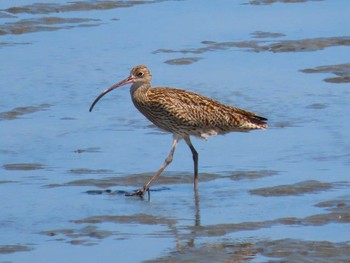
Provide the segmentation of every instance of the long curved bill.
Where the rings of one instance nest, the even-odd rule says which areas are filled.
[[[121,86],[132,83],[133,81],[133,80],[132,76],[129,76],[129,77],[116,84],[115,84],[109,88],[103,91],[94,101],[91,105],[89,109],[89,111],[90,113],[93,109],[96,103],[105,95],[111,91]]]

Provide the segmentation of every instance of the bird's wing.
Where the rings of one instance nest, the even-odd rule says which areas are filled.
[[[266,128],[265,118],[258,116],[253,113],[221,103],[204,96],[191,92],[179,89],[169,88],[152,88],[148,90],[148,96],[149,104],[155,109],[162,111],[162,115],[169,120],[169,123],[173,123],[178,127],[186,127],[189,129],[196,129],[204,132],[209,132],[224,133],[236,130],[240,131],[253,129]]]

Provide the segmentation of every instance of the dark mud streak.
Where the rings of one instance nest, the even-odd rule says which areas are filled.
[[[276,33],[260,31],[256,31],[250,34],[253,36],[251,37],[256,38],[277,38],[286,36],[285,34],[281,33]]]
[[[97,226],[93,225],[88,225],[78,229],[63,229],[49,230],[40,232],[40,234],[51,237],[55,237],[56,241],[65,241],[73,245],[84,245],[88,246],[97,245],[96,240],[104,239],[117,234],[117,232],[112,231],[100,230]]]
[[[272,258],[278,258],[283,260],[283,262],[348,262],[350,253],[350,243],[346,242],[334,243],[326,241],[308,241],[296,239],[280,239],[282,240],[265,241],[257,242],[256,247],[262,255]]]
[[[10,181],[6,180],[5,182],[5,180],[1,181],[0,179],[0,184],[4,184],[13,183],[18,183],[18,181]]]
[[[188,243],[184,243],[179,246],[177,250],[168,252],[168,255],[159,258],[143,261],[148,263],[155,262],[163,263],[182,262],[220,262],[229,263],[240,262],[238,263],[246,262],[250,262],[258,253],[254,243],[246,242],[233,241],[231,242],[226,240],[220,243],[208,242],[209,241],[198,244],[195,244],[190,241]]]
[[[102,10],[106,10],[118,8],[122,8],[131,7],[136,5],[156,3],[165,1],[163,0],[153,0],[148,1],[101,1],[93,2],[89,1],[69,2],[67,4],[45,3],[33,3],[35,4],[13,7],[3,10],[11,14],[42,14],[59,13],[66,12],[83,11]]]
[[[44,167],[46,166],[39,163],[13,163],[11,164],[4,164],[3,167],[5,170],[18,171],[25,171],[38,170],[46,168]]]
[[[203,58],[197,57],[184,57],[180,58],[172,59],[164,61],[164,63],[172,65],[188,65],[198,61],[202,59]]]
[[[0,26],[0,35],[12,34],[17,35],[36,32],[47,31],[54,31],[64,29],[70,29],[78,27],[97,26],[102,23],[95,23],[101,20],[97,19],[75,18],[47,17],[35,19],[26,19],[11,23],[6,23]],[[91,24],[85,24],[91,22],[95,22]]]
[[[89,217],[84,219],[74,220],[73,222],[77,224],[87,223],[90,224],[98,224],[108,222],[116,223],[131,224],[154,225],[173,225],[177,223],[177,220],[163,217],[155,216],[147,214],[137,214],[129,216],[113,215],[104,215]]]
[[[333,200],[321,202],[315,205],[317,207],[325,208],[329,211],[337,212],[342,211],[349,211],[350,213],[350,200],[346,199],[336,199],[338,200]]]
[[[288,3],[286,4],[295,3],[302,3],[312,1],[312,2],[321,1],[325,1],[323,0],[252,0],[243,4],[248,5],[268,5],[276,3]]]
[[[167,218],[154,216],[146,214],[136,214],[131,216],[109,215],[99,215],[77,220],[73,220],[72,222],[78,225],[83,225],[83,227],[76,229],[56,229],[52,230],[42,231],[41,234],[51,237],[53,237],[58,241],[63,241],[75,245],[97,245],[97,240],[107,238],[111,236],[122,236],[123,238],[127,238],[129,234],[127,233],[122,233],[118,231],[114,231],[99,229],[97,225],[105,223],[125,224],[142,225],[165,225],[169,227],[169,229],[174,229],[174,227],[177,222],[176,220]],[[173,235],[170,232],[169,235]]]
[[[325,183],[314,180],[305,181],[289,185],[280,185],[272,187],[268,187],[251,190],[250,189],[250,193],[254,195],[258,195],[266,197],[281,196],[293,196],[305,194],[310,193],[316,193],[321,191],[325,191],[346,185],[346,183],[339,182],[331,183]]]
[[[257,52],[271,52],[275,53],[292,52],[309,52],[322,50],[329,47],[340,46],[350,46],[350,36],[340,36],[338,37],[327,37],[310,39],[290,40],[283,40],[279,41],[273,40],[253,40],[249,41],[229,42],[201,41],[201,44],[205,45],[204,47],[188,49],[181,49],[177,50],[167,49],[159,49],[154,51],[153,54],[162,53],[170,53],[193,54],[202,54],[208,52],[224,50],[231,48],[242,48],[248,51]]]
[[[153,176],[153,173],[144,173],[140,174],[126,175],[120,176],[108,177],[100,179],[85,179],[77,180],[61,184],[52,184],[46,186],[48,187],[73,186],[92,186],[102,188],[117,186],[141,186]],[[246,171],[233,173],[227,172],[229,174],[217,174],[199,173],[199,182],[205,182],[212,181],[218,179],[228,179],[236,181],[243,180],[253,180],[275,175],[278,174],[276,171],[266,170],[260,171]],[[193,184],[193,174],[186,172],[167,172],[159,178],[156,185],[168,184],[166,185],[175,184]],[[78,168],[69,170],[69,173],[80,174],[112,174],[114,171],[102,169],[93,170],[85,168]]]
[[[304,69],[300,70],[301,72],[306,73],[328,73],[336,75],[337,77],[328,78],[324,79],[325,82],[334,83],[350,83],[350,65],[348,62],[347,64],[343,64],[331,65],[321,66],[313,68]]]
[[[0,19],[7,18],[16,18],[16,16],[2,11],[0,9]]]
[[[17,42],[0,42],[0,48],[3,47],[7,47],[21,45],[27,45],[32,43],[26,42],[21,42],[23,43]],[[0,36],[2,34],[1,30],[0,32]]]
[[[0,121],[8,120],[12,120],[17,119],[24,115],[31,114],[36,112],[43,111],[47,110],[48,108],[52,106],[53,105],[47,104],[41,104],[37,106],[29,106],[17,107],[9,111],[5,112],[0,112]]]
[[[91,147],[87,148],[84,148],[75,150],[74,152],[79,154],[84,153],[92,153],[101,152],[101,148],[97,147]]]
[[[91,174],[110,174],[114,172],[112,170],[102,169],[93,169],[79,168],[75,168],[77,169],[73,169],[69,170],[69,173],[74,174],[86,174],[84,175]]]
[[[350,255],[350,242],[337,243],[314,241],[306,241],[294,239],[268,240],[255,240],[251,242],[238,242],[225,238],[226,235],[234,232],[256,230],[280,225],[293,226],[317,226],[335,223],[350,224],[350,199],[339,199],[317,203],[315,207],[320,207],[330,211],[329,213],[315,215],[303,218],[283,218],[258,222],[244,222],[232,224],[221,224],[202,226],[198,225],[192,226],[182,226],[178,229],[178,220],[171,218],[140,213],[132,215],[98,215],[71,221],[82,228],[74,229],[57,229],[44,231],[40,233],[59,241],[69,243],[73,245],[83,245],[90,246],[99,244],[99,240],[113,236],[117,238],[129,239],[131,234],[115,231],[100,229],[105,223],[141,225],[158,225],[167,226],[169,230],[150,234],[154,235],[175,238],[177,243],[176,249],[165,256],[150,262],[188,262],[205,260],[205,262],[225,262],[226,258],[231,260],[226,262],[241,262],[245,260],[251,260],[259,255],[267,257],[288,259],[286,262],[318,262],[322,259],[333,258],[337,262],[341,262]],[[207,242],[196,244],[196,239],[202,240],[199,238],[204,236],[206,241],[211,237],[220,237],[224,241],[213,243]]]
[[[22,252],[29,251],[33,250],[33,248],[28,246],[22,245],[3,245],[1,246],[0,247],[0,254],[9,254],[18,252]]]
[[[319,103],[313,103],[315,104],[311,104],[305,107],[308,109],[319,110],[327,108],[328,106],[327,104]]]
[[[197,245],[190,244],[185,244],[180,248],[174,251],[171,251],[165,256],[144,262],[168,263],[173,262],[192,262],[196,261],[201,262],[250,262],[256,258],[259,262],[335,262],[343,263],[348,262],[350,251],[350,242],[343,242],[335,243],[324,241],[307,241],[299,239],[281,239],[277,240],[264,240],[253,242],[242,242],[234,240],[224,240],[221,242],[204,242]],[[260,255],[271,259],[262,258],[264,261],[261,260]]]
[[[260,171],[244,171],[232,173],[231,174],[227,176],[223,176],[224,178],[228,178],[234,181],[247,180],[247,179],[252,180],[268,177],[277,175],[278,173],[277,171],[269,170],[262,170]]]
[[[207,237],[224,236],[224,235],[236,232],[257,230],[265,228],[270,228],[274,226],[282,225],[291,226],[319,226],[336,223],[341,224],[350,224],[350,208],[344,208],[344,209],[329,213],[322,214],[318,214],[311,216],[303,218],[297,218],[293,217],[287,218],[281,218],[272,220],[257,222],[245,222],[233,224],[221,224],[205,226],[189,226],[188,229],[191,232],[195,232],[197,237]],[[189,238],[188,234],[184,234],[182,238]]]

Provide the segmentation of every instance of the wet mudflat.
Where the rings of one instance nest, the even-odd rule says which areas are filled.
[[[350,181],[349,62],[350,36],[348,31],[350,4],[346,1],[282,1],[247,0],[237,1],[51,1],[46,3],[31,1],[1,1],[0,6],[0,74],[2,98],[0,102],[0,262],[219,262],[350,262]],[[185,143],[180,143],[175,153],[174,161],[151,189],[150,200],[123,196],[144,184],[161,164],[170,149],[171,136],[155,128],[132,105],[127,86],[115,91],[101,100],[92,113],[87,112],[90,104],[101,91],[128,75],[130,69],[137,64],[146,64],[153,72],[153,84],[184,88],[251,111],[269,118],[269,130],[246,133],[234,133],[193,142],[199,153],[199,193],[193,192],[192,157]]]

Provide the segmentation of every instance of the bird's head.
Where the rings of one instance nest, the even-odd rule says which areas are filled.
[[[89,111],[91,112],[97,102],[105,95],[111,91],[115,89],[124,85],[133,83],[144,84],[150,84],[152,77],[151,73],[147,67],[142,65],[138,65],[132,69],[129,76],[125,79],[113,85],[109,88],[103,91],[94,101],[90,107]]]

